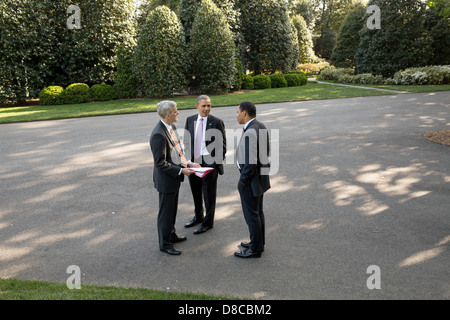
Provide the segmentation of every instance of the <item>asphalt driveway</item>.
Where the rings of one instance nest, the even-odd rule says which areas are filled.
[[[149,146],[149,136],[158,119],[157,113],[151,113],[0,125],[0,277],[66,282],[70,265],[79,265],[82,275],[82,285],[87,283],[203,293],[262,299],[450,299],[450,148],[430,142],[423,137],[426,131],[448,129],[450,125],[450,92],[439,92],[317,101],[257,105],[258,117],[271,131],[273,157],[272,188],[265,194],[266,248],[262,258],[245,260],[233,256],[238,244],[249,238],[236,189],[238,173],[233,161],[234,130],[241,129],[235,118],[235,107],[213,108],[212,114],[223,119],[229,136],[229,151],[224,175],[219,178],[215,227],[204,234],[196,235],[182,225],[193,217],[193,202],[187,181],[181,186],[177,224],[178,234],[187,236],[188,240],[176,246],[184,253],[180,256],[170,256],[160,252],[157,243],[156,223],[158,196],[152,184],[152,157]],[[178,117],[180,127],[195,110],[183,110]],[[381,289],[369,289],[367,283],[377,283]]]

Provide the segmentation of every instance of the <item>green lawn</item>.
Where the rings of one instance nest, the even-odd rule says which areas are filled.
[[[132,100],[117,100],[102,102],[95,102],[83,104],[50,106],[37,106],[2,108],[0,110],[0,123],[9,123],[42,120],[60,119],[93,116],[144,112],[156,111],[156,104],[162,99],[154,99],[142,100],[134,99]],[[309,84],[305,86],[259,90],[221,95],[211,96],[212,100],[213,106],[237,106],[240,102],[247,101],[251,101],[255,103],[262,103],[315,100],[343,98],[365,96],[373,96],[390,94],[391,93],[381,91],[346,87],[336,86],[332,86],[325,84]],[[182,109],[195,108],[196,97],[180,97],[172,99],[177,102],[178,109]]]
[[[169,292],[137,288],[125,288],[104,286],[86,285],[81,285],[81,289],[68,289],[66,284],[13,279],[0,279],[0,300],[235,300],[235,298],[229,298],[221,296],[212,296],[203,294],[183,293],[173,293]]]

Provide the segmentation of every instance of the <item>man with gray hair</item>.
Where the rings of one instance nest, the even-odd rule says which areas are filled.
[[[175,224],[178,205],[179,188],[186,174],[188,176],[195,172],[190,167],[198,167],[199,165],[186,160],[174,123],[178,121],[177,117],[179,113],[175,101],[161,101],[157,106],[157,111],[161,119],[155,127],[150,138],[150,145],[154,161],[153,179],[154,185],[159,193],[159,208],[157,225],[160,251],[173,255],[178,255],[182,252],[176,249],[173,244],[179,242],[187,240],[185,236],[177,236],[175,228]]]

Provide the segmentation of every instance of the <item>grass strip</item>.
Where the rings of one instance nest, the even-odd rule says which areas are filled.
[[[127,288],[107,286],[87,285],[82,285],[80,289],[68,289],[67,284],[39,281],[12,279],[0,279],[0,300],[235,300],[235,298],[230,298],[222,296],[213,296],[204,294],[190,293],[179,293],[141,288]]]

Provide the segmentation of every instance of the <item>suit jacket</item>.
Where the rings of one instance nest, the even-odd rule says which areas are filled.
[[[170,137],[170,134],[162,121],[159,121],[152,133],[150,139],[150,145],[153,156],[154,162],[153,179],[155,188],[162,193],[174,193],[179,191],[180,184],[184,179],[184,174],[179,174],[182,167],[180,157]],[[175,125],[172,125],[172,129],[176,130]]]
[[[209,152],[211,161],[214,159],[214,163],[211,163],[211,167],[215,167],[220,175],[224,174],[223,163],[227,151],[226,142],[226,138],[225,127],[223,121],[216,117],[209,115],[206,122],[205,141],[207,151]],[[198,114],[190,116],[186,119],[185,130],[189,131],[190,135],[184,139],[186,153],[186,157],[192,161],[194,161],[194,147],[196,123],[197,122]],[[223,155],[220,155],[216,152],[219,148]],[[216,130],[209,130],[214,129]]]
[[[236,151],[236,159],[239,164],[241,173],[239,183],[246,184],[250,183],[254,197],[260,196],[270,188],[270,181],[267,168],[270,168],[269,157],[269,144],[270,146],[268,131],[264,124],[255,119],[248,126],[243,134]],[[267,169],[262,172],[262,168],[266,168]]]

